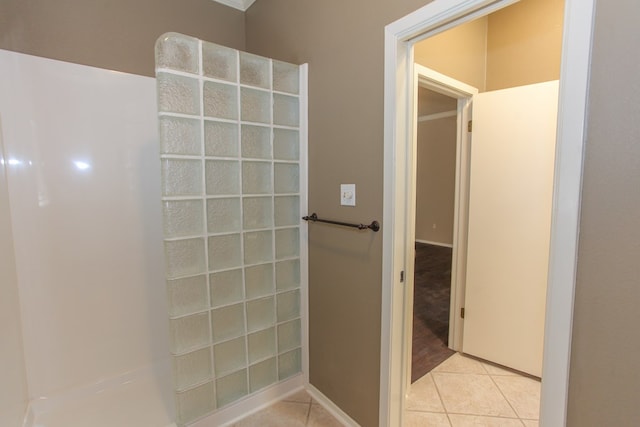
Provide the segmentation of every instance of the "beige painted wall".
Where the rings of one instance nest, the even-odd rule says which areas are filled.
[[[109,1],[63,0],[50,1],[46,0],[1,0],[0,5],[0,48],[59,60],[155,77],[154,54],[154,45],[157,38],[165,32],[172,31],[183,33],[239,49],[244,49],[244,13],[210,0],[191,0],[187,2],[172,0],[113,0]]]
[[[638,188],[640,181],[640,86],[636,83],[640,72],[637,49],[640,44],[640,30],[637,19],[640,14],[640,3],[636,0],[597,0],[593,46],[583,190],[570,378],[568,427],[640,426],[640,334],[637,329],[640,322],[640,195]]]

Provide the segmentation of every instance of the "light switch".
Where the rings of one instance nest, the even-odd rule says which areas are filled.
[[[340,189],[340,197],[342,206],[356,206],[356,191],[355,184],[341,184]]]

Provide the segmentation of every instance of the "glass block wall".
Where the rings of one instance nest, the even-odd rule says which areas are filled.
[[[164,241],[172,352],[178,424],[183,425],[301,372],[300,263],[300,67],[239,51],[171,32],[159,39],[156,48],[156,67],[159,113]]]

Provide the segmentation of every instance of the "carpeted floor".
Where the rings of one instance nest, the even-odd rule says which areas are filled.
[[[412,383],[419,379],[453,354],[455,352],[447,347],[448,339],[450,303],[450,293],[452,249],[444,247],[420,243],[416,243],[415,275],[414,286],[414,305],[413,328],[412,363],[411,379]]]

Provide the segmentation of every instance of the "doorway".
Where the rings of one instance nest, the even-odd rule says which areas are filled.
[[[486,1],[437,0],[386,27],[385,54],[385,216],[388,225],[384,234],[383,275],[382,347],[380,425],[397,425],[401,419],[406,379],[402,373],[406,357],[403,350],[403,326],[406,291],[402,286],[401,275],[408,267],[406,246],[403,241],[408,225],[405,198],[413,152],[407,146],[411,110],[410,95],[412,77],[409,72],[412,61],[412,42],[417,37],[427,37],[509,5],[512,1]],[[583,133],[593,2],[567,0],[565,11],[557,153],[549,278],[549,290],[546,319],[545,344],[541,420],[542,425],[564,425],[565,415],[572,308],[581,171],[582,167]]]

